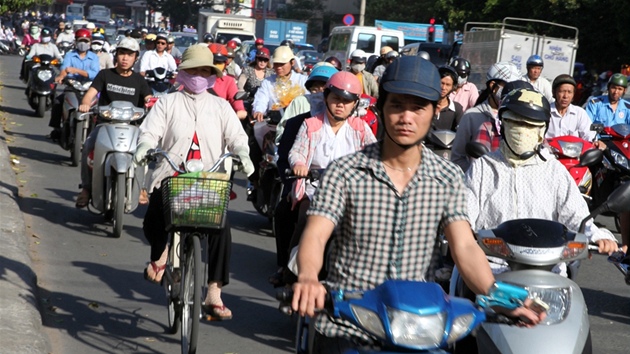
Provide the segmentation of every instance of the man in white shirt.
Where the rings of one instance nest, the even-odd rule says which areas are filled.
[[[65,42],[74,43],[74,39],[75,40],[73,31],[72,26],[70,23],[66,23],[65,26],[64,31],[62,32],[58,35],[55,43],[58,44],[62,42]]]
[[[571,103],[574,97],[575,89],[577,85],[573,77],[567,74],[562,74],[554,79],[552,89],[555,100],[551,105],[551,117],[548,130],[546,134],[546,138],[569,135],[576,136],[589,141],[593,141],[596,135],[596,131],[591,131],[590,127],[592,123],[591,119],[584,109]]]
[[[553,102],[554,101],[551,84],[547,79],[541,76],[544,65],[542,58],[538,55],[533,55],[528,58],[526,65],[527,69],[527,73],[523,76],[523,80],[524,80],[532,84],[532,85],[538,92],[542,93],[549,102]]]
[[[176,71],[177,67],[173,56],[166,51],[167,43],[167,36],[163,33],[159,33],[156,37],[155,45],[156,45],[155,49],[147,51],[142,57],[140,65],[140,73],[143,77],[146,71],[161,67],[165,68],[169,71]]]

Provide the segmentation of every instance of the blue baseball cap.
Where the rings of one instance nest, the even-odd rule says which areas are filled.
[[[437,68],[433,63],[417,56],[401,56],[387,67],[380,81],[381,85],[381,89],[389,93],[406,94],[426,99],[434,102],[440,100],[441,88],[441,79]],[[383,97],[383,92],[379,94]]]

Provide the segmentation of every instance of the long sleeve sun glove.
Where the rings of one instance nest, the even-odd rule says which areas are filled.
[[[146,162],[145,158],[148,151],[152,148],[150,144],[146,142],[142,142],[137,146],[136,151],[133,156],[133,161],[138,165],[142,165],[146,164]]]
[[[235,147],[234,152],[240,159],[241,164],[242,168],[241,169],[248,177],[252,175],[255,171],[255,169],[254,165],[249,156],[248,150],[247,147]]]

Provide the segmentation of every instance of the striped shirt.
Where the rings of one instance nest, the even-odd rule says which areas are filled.
[[[448,224],[460,220],[467,220],[467,203],[462,171],[454,164],[437,156],[428,149],[422,149],[422,162],[414,176],[400,195],[386,172],[380,158],[381,143],[375,143],[356,153],[342,157],[329,165],[307,214],[327,217],[339,228],[331,247],[327,283],[332,289],[355,290],[369,290],[389,279],[418,280],[432,281],[440,257],[437,237]],[[371,343],[373,339],[369,335],[343,320],[320,315],[316,324],[317,331],[328,337],[345,337],[353,339],[362,344]]]

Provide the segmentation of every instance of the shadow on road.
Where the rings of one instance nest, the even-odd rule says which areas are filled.
[[[253,210],[245,212],[244,211],[228,210],[227,216],[228,215],[232,228],[238,230],[248,233],[261,236],[272,237],[274,236],[271,228],[271,222],[267,218],[262,216]],[[238,223],[234,222],[238,219]]]
[[[23,263],[1,256],[0,257],[0,282],[11,282],[13,275],[18,275],[22,280],[24,284],[15,284],[17,287],[22,288],[27,284],[35,284],[36,275],[31,268]],[[35,293],[35,289],[31,287],[27,288],[28,294],[20,293],[20,297],[29,303],[36,307]]]
[[[31,109],[25,109],[3,105],[0,107],[0,111],[2,111],[12,115],[17,115],[21,117],[24,117],[38,119],[46,119],[46,117],[42,118],[38,117],[35,116],[35,111]]]
[[[620,296],[602,291],[582,287],[581,289],[588,307],[589,315],[598,317],[623,324],[630,325],[630,314],[627,310],[630,306],[630,299],[626,296]]]

